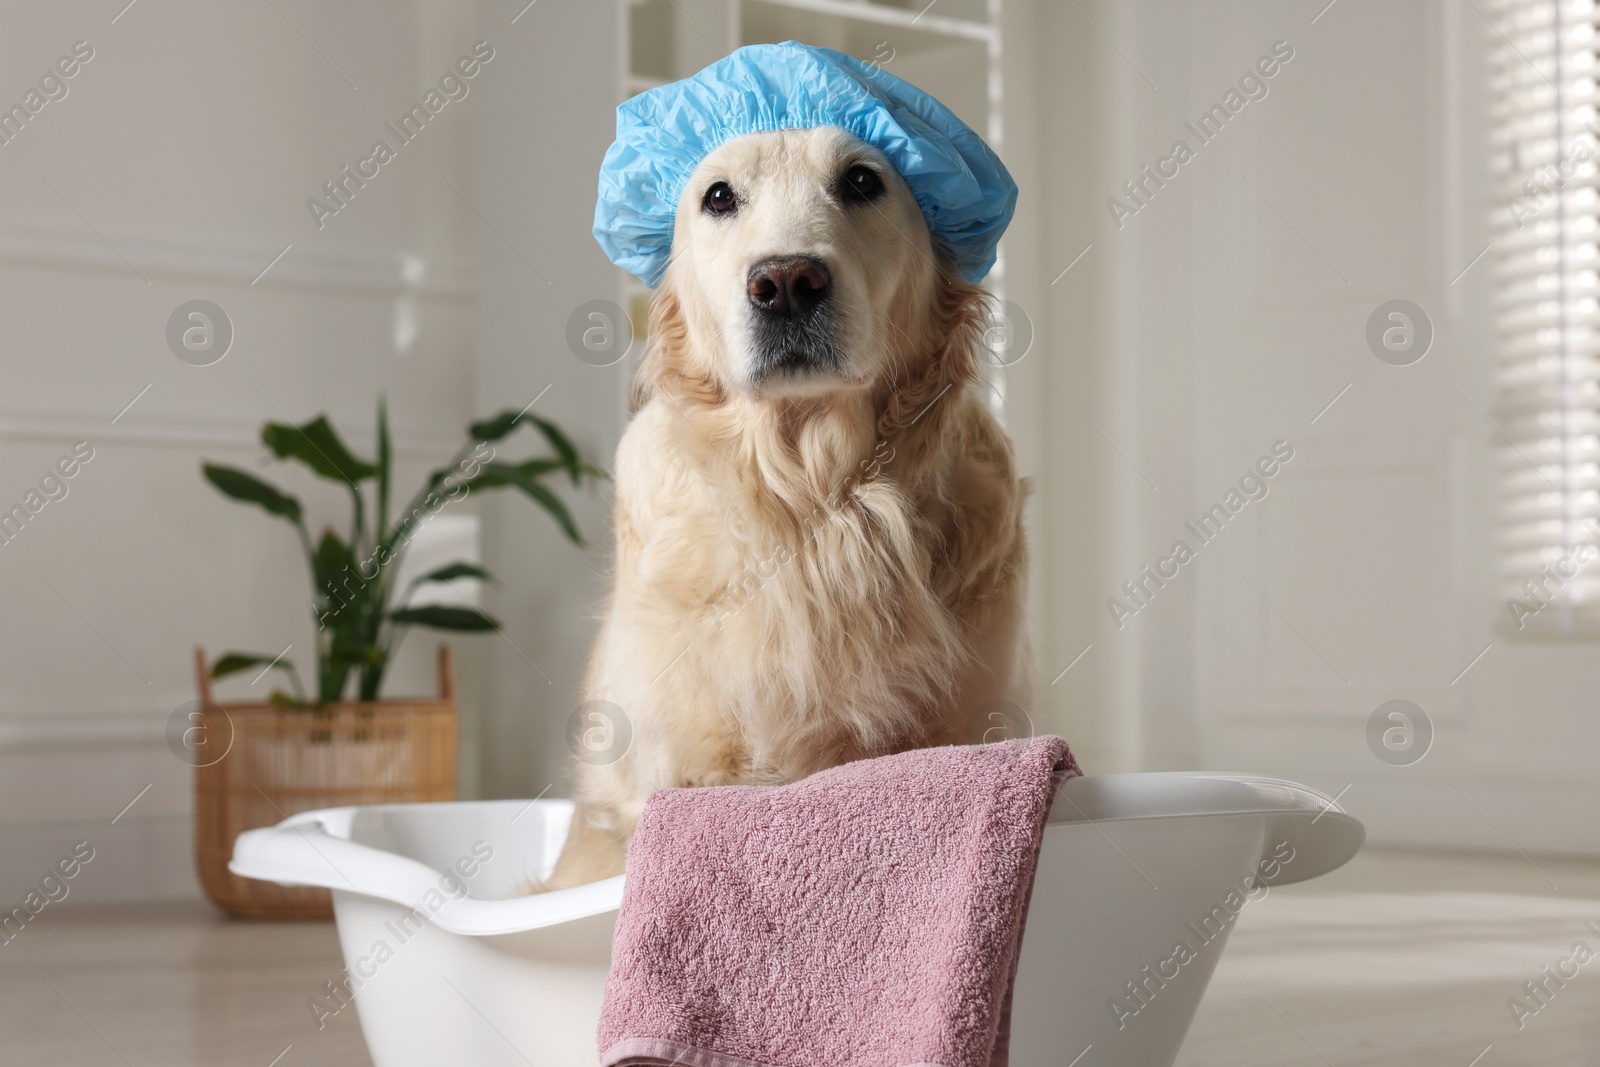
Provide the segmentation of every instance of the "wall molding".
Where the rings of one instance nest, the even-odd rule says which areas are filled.
[[[154,447],[207,448],[260,451],[260,419],[248,418],[203,420],[163,418],[158,422],[139,422],[135,416],[112,424],[103,412],[64,411],[48,412],[0,409],[0,440],[60,442],[88,440],[95,444],[130,444]],[[396,456],[445,462],[461,446],[464,437],[431,436],[419,439],[413,435],[408,443],[395,443]],[[340,422],[341,433],[352,442],[369,442],[374,438],[375,424],[368,422]]]
[[[166,721],[172,710],[144,709],[120,713],[102,712],[60,712],[0,713],[0,753],[62,749],[152,747],[164,745]]]
[[[270,241],[240,236],[217,238],[177,237],[131,232],[109,232],[105,237],[87,228],[0,220],[0,263],[123,274],[138,279],[129,262],[150,278],[197,279],[268,289],[314,289],[320,293],[366,296],[412,296],[469,303],[476,294],[476,276],[469,268],[427,262],[423,257],[400,249],[319,246],[318,239]],[[274,263],[287,244],[290,250]]]

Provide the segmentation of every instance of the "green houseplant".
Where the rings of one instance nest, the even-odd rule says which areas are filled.
[[[568,436],[555,423],[523,411],[506,411],[468,426],[468,439],[448,464],[431,472],[410,502],[391,517],[392,450],[385,403],[379,399],[374,460],[359,458],[345,444],[324,414],[298,426],[270,421],[262,427],[261,441],[276,459],[298,462],[322,478],[345,484],[352,500],[349,533],[343,538],[329,525],[313,540],[301,502],[253,474],[235,467],[203,463],[204,477],[227,498],[256,506],[291,524],[299,535],[311,577],[313,613],[317,621],[315,695],[308,695],[291,660],[257,653],[230,651],[210,665],[213,680],[254,668],[280,669],[288,676],[294,693],[274,692],[273,702],[286,707],[321,706],[340,702],[354,677],[360,702],[377,701],[388,665],[403,635],[413,625],[461,633],[496,630],[499,622],[475,607],[407,604],[420,585],[470,579],[495,580],[482,566],[467,562],[453,563],[419,577],[400,590],[394,580],[416,529],[427,516],[475,492],[516,488],[551,516],[572,543],[584,543],[568,508],[546,482],[564,476],[573,487],[608,474],[583,460]],[[495,446],[523,426],[538,431],[551,453],[513,463],[497,459]]]
[[[392,449],[385,406],[380,398],[374,458],[355,456],[324,415],[300,425],[268,422],[260,438],[271,454],[347,487],[352,505],[347,534],[328,527],[313,539],[302,502],[252,473],[233,467],[204,463],[203,476],[228,498],[257,507],[293,526],[304,550],[316,623],[314,691],[308,693],[290,659],[233,651],[210,663],[196,650],[199,705],[190,734],[206,742],[191,754],[196,771],[195,840],[197,875],[210,900],[233,916],[304,920],[332,916],[327,890],[279,886],[233,875],[227,866],[237,834],[303,811],[346,805],[443,801],[456,798],[458,719],[449,649],[440,648],[438,698],[379,698],[386,670],[402,637],[412,626],[471,633],[499,628],[495,619],[471,606],[411,605],[412,594],[427,584],[493,578],[483,567],[465,560],[436,568],[401,587],[396,576],[414,535],[426,517],[475,492],[516,488],[546,512],[573,543],[583,543],[574,519],[550,483],[565,479],[575,488],[606,474],[583,460],[566,434],[553,423],[523,411],[508,411],[469,425],[467,440],[447,465],[432,471],[410,501],[391,515]],[[283,671],[293,692],[276,691],[265,701],[219,703],[210,696],[211,680],[254,668]],[[497,457],[496,446],[522,427],[534,429],[548,447],[548,454],[513,462]]]

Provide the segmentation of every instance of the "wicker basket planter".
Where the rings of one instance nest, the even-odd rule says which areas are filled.
[[[234,876],[227,868],[235,839],[242,831],[268,826],[302,811],[359,804],[446,801],[455,799],[458,725],[450,651],[439,647],[440,696],[435,700],[387,700],[367,703],[347,702],[301,710],[260,703],[214,703],[203,651],[195,650],[204,736],[226,743],[226,756],[196,768],[195,839],[197,874],[208,897],[224,911],[241,918],[301,920],[331,918],[331,896],[327,889],[291,888]]]

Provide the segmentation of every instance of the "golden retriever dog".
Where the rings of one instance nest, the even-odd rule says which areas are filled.
[[[879,152],[834,126],[737,136],[707,156],[690,178],[677,207],[672,258],[651,309],[651,342],[636,383],[637,409],[616,454],[615,580],[587,675],[586,698],[611,702],[627,716],[632,742],[614,763],[576,763],[577,812],[547,890],[622,873],[628,839],[649,794],[660,787],[788,783],[844,762],[920,747],[973,742],[973,713],[994,699],[1028,703],[1029,673],[1023,633],[1023,492],[1008,439],[985,405],[976,366],[989,297],[948,265],[908,187]]]

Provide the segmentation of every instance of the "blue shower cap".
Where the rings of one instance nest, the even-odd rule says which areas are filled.
[[[638,94],[617,108],[617,137],[602,161],[593,233],[611,260],[653,287],[660,282],[670,255],[677,203],[690,174],[708,154],[732,138],[753,132],[837,126],[881,151],[911,188],[933,236],[946,247],[960,275],[976,283],[995,263],[997,245],[1015,210],[1017,187],[1003,164],[982,138],[931,96],[886,72],[836,51],[793,42],[746,46],[691,77]]]

